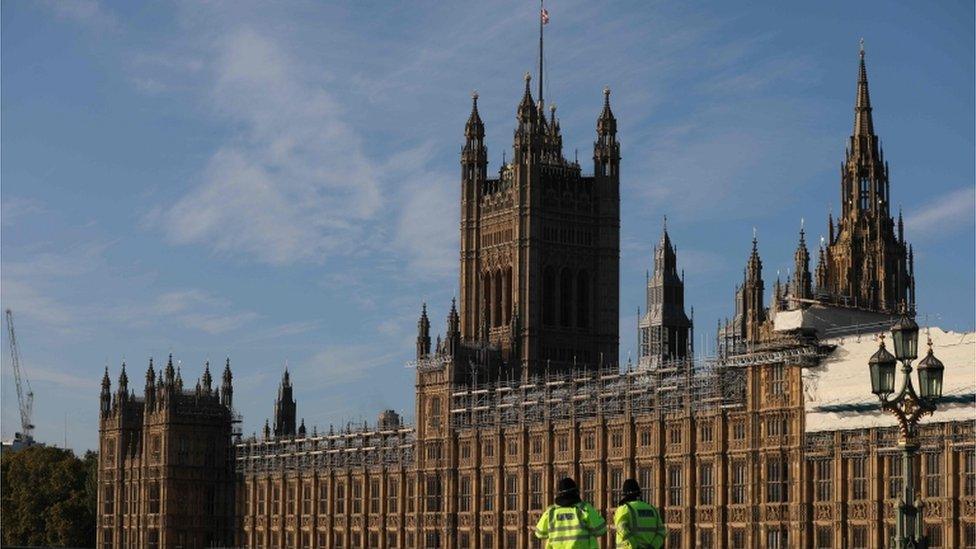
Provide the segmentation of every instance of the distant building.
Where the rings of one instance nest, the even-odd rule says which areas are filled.
[[[229,365],[220,391],[211,390],[208,367],[197,389],[185,391],[170,362],[162,378],[149,369],[144,398],[127,391],[124,368],[114,397],[106,376],[102,394],[99,547],[168,547],[231,544],[249,547],[436,547],[455,548],[538,547],[530,528],[552,500],[559,477],[574,476],[585,498],[610,517],[626,477],[638,478],[647,499],[661,506],[669,531],[668,547],[885,547],[894,528],[900,470],[895,423],[881,414],[868,386],[867,359],[876,347],[874,338],[899,310],[914,311],[912,253],[890,216],[887,172],[873,128],[862,53],[853,135],[842,173],[842,218],[820,249],[814,275],[802,230],[792,277],[785,286],[777,280],[768,307],[756,238],[736,295],[734,319],[719,325],[717,357],[695,356],[692,319],[685,314],[683,277],[667,229],[655,249],[654,274],[648,277],[646,312],[640,319],[640,355],[636,369],[618,365],[619,143],[607,89],[597,123],[592,176],[563,157],[558,119],[531,96],[528,80],[517,114],[513,159],[488,179],[484,131],[475,96],[461,154],[461,302],[448,313],[445,335],[432,342],[426,307],[421,310],[416,343],[416,424],[406,426],[394,411],[382,411],[376,424],[308,432],[298,417],[290,374],[284,374],[272,418],[260,437],[234,440]],[[921,494],[931,547],[976,547],[976,381],[976,335],[931,330],[932,346],[946,364],[944,403],[921,427]]]

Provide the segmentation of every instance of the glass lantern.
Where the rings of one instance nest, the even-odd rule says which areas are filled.
[[[936,399],[941,398],[944,373],[945,368],[942,362],[934,356],[933,350],[930,345],[926,356],[919,363],[917,367],[918,372],[919,392],[919,397],[927,399]]]
[[[903,315],[895,324],[891,329],[894,348],[894,354],[898,361],[911,361],[917,358],[917,347],[919,328],[916,322],[907,315]]]
[[[880,397],[890,395],[894,390],[896,363],[896,358],[886,349],[883,339],[879,348],[869,361],[869,367],[872,390],[873,393]]]

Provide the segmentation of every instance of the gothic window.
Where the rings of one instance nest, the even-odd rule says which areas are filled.
[[[618,468],[610,470],[610,489],[612,502],[618,502],[622,497],[622,489],[623,477],[622,470]]]
[[[362,512],[363,484],[362,480],[354,479],[351,484],[351,499],[352,507],[351,514],[359,514]]]
[[[773,395],[780,395],[785,394],[786,390],[785,373],[785,366],[782,364],[776,364],[769,367],[768,375],[769,379],[768,392]]]
[[[324,482],[320,481],[318,495],[319,495],[318,504],[318,514],[323,515],[327,513],[328,489],[328,485]]]
[[[413,477],[408,477],[406,483],[406,493],[405,497],[406,499],[407,513],[413,513],[415,510],[415,486]]]
[[[530,498],[529,505],[530,509],[535,510],[542,509],[542,474],[539,472],[532,472],[530,477],[529,490]]]
[[[704,463],[699,466],[699,501],[701,505],[712,505],[714,502],[714,490],[713,465],[710,461],[709,463]]]
[[[924,453],[925,461],[925,484],[927,497],[937,497],[941,496],[941,487],[942,483],[941,468],[941,460],[942,454],[936,452]]]
[[[293,482],[287,484],[286,505],[286,514],[290,516],[295,515],[296,497],[296,486]]]
[[[651,446],[651,432],[649,428],[646,428],[640,431],[640,446]]]
[[[484,453],[485,457],[494,457],[494,446],[493,441],[488,440],[484,444]]]
[[[817,460],[815,463],[815,500],[822,502],[830,501],[832,496],[832,484],[833,462],[829,460]]]
[[[537,435],[532,437],[532,454],[541,454],[543,450],[542,436]]]
[[[731,545],[732,549],[745,549],[746,545],[746,541],[745,530],[741,528],[733,528],[731,534]]]
[[[345,514],[345,486],[343,482],[337,482],[335,489],[335,514]]]
[[[114,486],[109,485],[103,488],[103,514],[113,514],[114,498]]]
[[[388,512],[391,514],[395,514],[399,512],[398,502],[399,498],[399,485],[398,478],[393,477],[388,479],[387,484],[387,496],[386,496],[388,508]]]
[[[699,541],[697,547],[703,549],[711,549],[714,547],[714,543],[713,530],[710,528],[704,528],[699,531]]]
[[[461,477],[459,485],[458,496],[458,510],[461,512],[469,512],[471,509],[471,477],[466,475]]]
[[[584,501],[591,502],[593,501],[593,496],[596,482],[595,481],[596,476],[594,469],[587,469],[583,471],[583,481],[581,489],[581,494]]]
[[[652,469],[648,466],[638,468],[638,482],[641,488],[642,498],[646,503],[652,501],[652,484],[653,486]]]
[[[829,527],[818,527],[816,531],[815,549],[832,549],[832,529]]]
[[[670,465],[668,468],[667,482],[668,480],[668,506],[679,506],[683,505],[683,490],[682,465]]]
[[[158,481],[151,481],[149,485],[148,505],[149,513],[160,513],[160,489]]]
[[[556,283],[554,270],[550,265],[544,269],[542,290],[543,296],[543,323],[546,325],[552,325],[556,323]]]
[[[492,295],[492,277],[490,273],[484,273],[482,278],[483,282],[483,307],[482,311],[489,325],[491,325]],[[480,331],[480,326],[483,321],[480,317],[478,320],[479,326],[479,333]]]
[[[618,430],[612,432],[611,437],[611,446],[615,448],[623,447],[623,433]]]
[[[788,488],[788,464],[786,458],[769,458],[766,464],[766,501],[769,503],[780,503],[789,501]]]
[[[888,498],[893,499],[900,499],[903,486],[902,482],[903,478],[903,462],[901,454],[894,454],[886,457],[888,472]]]
[[[468,441],[460,444],[460,455],[461,459],[469,459],[471,456],[471,445]]]
[[[853,526],[851,529],[851,545],[852,549],[867,549],[867,529],[863,526]]]
[[[595,435],[591,432],[587,432],[584,437],[584,449],[590,451],[595,449]]]
[[[733,428],[733,438],[739,440],[744,439],[746,431],[745,422],[740,420],[734,423]]]
[[[788,530],[784,527],[775,526],[767,529],[766,536],[766,543],[765,547],[768,549],[786,549],[789,547],[788,538]]]
[[[925,534],[928,539],[927,547],[931,549],[941,548],[943,545],[942,527],[940,525],[930,524],[925,527]]]
[[[560,325],[564,327],[568,327],[572,325],[572,307],[573,285],[572,274],[568,268],[565,268],[561,271],[559,284],[560,294]]]
[[[672,425],[669,430],[669,442],[672,444],[680,444],[682,440],[682,434],[680,425]]]
[[[745,461],[734,461],[732,464],[732,475],[731,502],[734,504],[742,504],[746,502],[747,488],[747,465]]]
[[[507,325],[511,323],[512,307],[513,309],[512,300],[513,291],[512,282],[512,270],[510,267],[504,270],[504,282],[503,286],[505,290],[502,306],[502,315],[504,319],[503,324]]]
[[[371,479],[369,487],[369,513],[376,514],[380,513],[380,479]]]
[[[494,511],[495,484],[494,476],[490,474],[486,474],[483,478],[483,503],[482,508],[486,511]]]
[[[713,438],[713,426],[710,424],[704,424],[700,426],[700,438],[701,442],[712,442]]]
[[[518,443],[515,439],[511,439],[507,441],[507,454],[510,456],[516,456],[518,453]]]
[[[512,511],[517,510],[518,492],[518,477],[514,474],[507,474],[505,481],[505,510]]]
[[[851,499],[856,500],[862,500],[867,499],[867,458],[863,457],[856,457],[851,459]]]
[[[150,440],[151,462],[156,463],[160,462],[161,456],[161,435],[157,434],[152,435]]]
[[[493,284],[494,290],[493,309],[491,317],[491,325],[496,327],[502,325],[502,295],[505,290],[502,284],[502,276],[501,271],[495,271]]]
[[[568,440],[568,436],[564,434],[560,434],[557,438],[557,444],[559,452],[564,452],[568,451],[569,442]]]
[[[426,476],[426,512],[439,512],[441,509],[441,487],[440,476],[436,474]]]
[[[588,274],[583,270],[579,272],[577,279],[577,326],[584,328],[589,327],[590,305],[590,292]]]

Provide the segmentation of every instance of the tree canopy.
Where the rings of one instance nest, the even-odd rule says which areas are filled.
[[[70,450],[41,446],[34,446],[15,452],[5,452],[0,459],[0,510],[3,518],[0,533],[3,545],[32,545],[93,547],[95,542],[97,494],[97,453],[88,451],[81,460]]]

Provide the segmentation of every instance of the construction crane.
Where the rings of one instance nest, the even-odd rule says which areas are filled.
[[[33,432],[34,426],[31,421],[33,401],[34,395],[28,379],[21,371],[19,350],[16,340],[12,312],[8,307],[6,314],[8,340],[18,399],[21,422],[21,431],[20,436],[21,442],[29,444],[33,442]],[[26,393],[23,389],[26,384]]]

